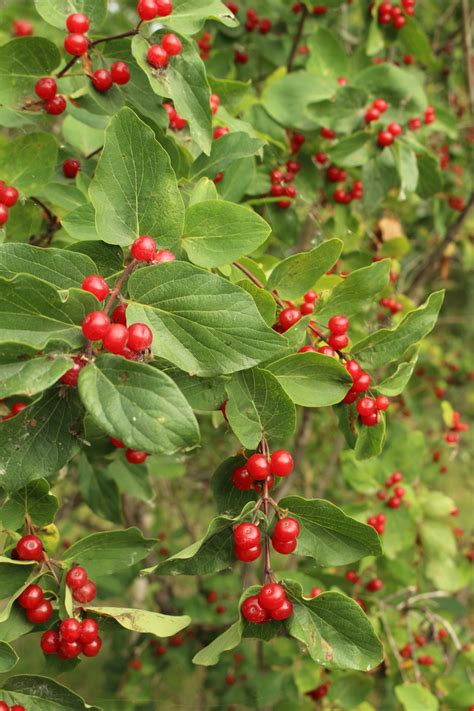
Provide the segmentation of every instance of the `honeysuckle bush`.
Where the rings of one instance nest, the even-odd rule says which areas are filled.
[[[290,3],[281,0],[229,3],[213,0],[147,0],[138,2],[95,0],[6,0],[0,20],[0,441],[0,709],[54,709],[251,708],[472,710],[469,633],[465,623],[473,549],[463,528],[469,520],[468,429],[474,374],[469,354],[468,277],[473,263],[472,228],[472,75],[469,70],[469,9],[467,4],[362,2]]]

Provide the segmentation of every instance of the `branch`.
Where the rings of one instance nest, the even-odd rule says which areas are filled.
[[[101,43],[107,42],[132,36],[138,34],[140,24],[135,29],[127,31],[122,33],[101,38],[90,43],[88,48],[87,53],[94,47]],[[56,78],[62,78],[68,71],[81,57],[79,56],[73,56],[67,63],[60,72],[57,73]]]
[[[472,51],[472,29],[469,6],[469,0],[462,0],[463,22],[463,33],[466,70],[467,87],[468,91],[471,115],[474,116],[474,55]]]
[[[297,29],[294,37],[293,42],[287,64],[287,71],[290,72],[292,71],[294,62],[297,52],[299,43],[300,43],[303,34],[305,22],[308,16],[308,8],[304,4],[301,15]]]

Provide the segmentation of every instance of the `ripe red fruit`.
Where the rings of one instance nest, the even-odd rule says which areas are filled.
[[[314,312],[314,304],[305,302],[301,305],[300,309],[300,313],[303,315],[308,315]]]
[[[261,605],[257,595],[252,595],[243,601],[241,608],[242,616],[248,621],[255,624],[260,624],[264,622],[268,619],[268,613]]]
[[[125,444],[116,438],[110,437],[110,441],[112,445],[118,448],[125,448]]]
[[[158,250],[154,259],[153,263],[157,264],[161,263],[170,262],[176,260],[176,257],[170,250],[165,249],[161,250]]]
[[[156,0],[158,9],[158,16],[163,17],[167,16],[172,13],[173,6],[171,0]]]
[[[128,347],[135,352],[140,352],[150,347],[153,340],[153,334],[149,327],[142,323],[135,323],[128,327]]]
[[[212,116],[216,114],[220,105],[220,98],[217,94],[213,93],[211,93],[210,100],[210,104]]]
[[[426,655],[418,657],[418,664],[425,666],[431,666],[434,662],[433,658],[429,655]]]
[[[395,122],[391,122],[387,127],[387,131],[388,131],[395,137],[400,136],[403,130],[401,126],[397,123]]]
[[[317,152],[314,157],[316,162],[320,165],[324,165],[328,162],[328,157],[326,153],[322,152]]]
[[[170,56],[174,56],[179,55],[182,51],[182,44],[179,38],[173,33],[163,35],[161,42],[163,48]]]
[[[83,321],[82,328],[83,335],[89,340],[94,341],[102,338],[108,330],[110,326],[110,322],[108,317],[104,312],[98,311],[93,311],[88,314]]]
[[[293,611],[293,606],[291,602],[286,598],[281,605],[276,609],[271,610],[270,613],[271,618],[275,620],[282,621],[289,618]]]
[[[333,130],[326,128],[322,127],[320,131],[320,136],[327,139],[331,140],[334,139],[336,134]]]
[[[110,352],[119,355],[123,352],[128,340],[128,331],[127,327],[121,324],[111,324],[111,325],[102,339],[103,347]]]
[[[421,123],[421,119],[418,117],[414,117],[410,119],[409,118],[408,125],[410,130],[414,131],[420,129],[422,124]]]
[[[262,550],[259,544],[250,548],[241,548],[238,546],[234,546],[234,554],[237,559],[243,562],[252,562],[260,557]]]
[[[406,23],[406,18],[402,15],[396,15],[394,18],[392,15],[392,24],[394,28],[398,30],[404,27]]]
[[[16,203],[18,199],[19,195],[18,191],[13,187],[2,184],[0,187],[0,202],[7,207],[13,207]]]
[[[165,68],[168,64],[169,57],[167,52],[162,46],[157,44],[152,44],[148,50],[147,55],[147,60],[153,67],[158,68]]]
[[[147,452],[131,449],[127,449],[126,456],[127,461],[132,464],[142,464],[147,458],[149,456]]]
[[[50,630],[43,633],[40,644],[42,651],[47,655],[51,654],[55,654],[58,652],[60,641],[59,633],[53,630]]]
[[[353,584],[355,584],[359,582],[360,578],[356,571],[350,570],[346,572],[345,577],[347,581]]]
[[[75,13],[68,16],[66,20],[66,27],[69,32],[74,33],[85,34],[88,30],[90,25],[89,18],[84,14],[79,13]]]
[[[18,403],[13,404],[10,412],[11,416],[15,416],[16,415],[27,407],[27,404],[22,402],[16,402]]]
[[[75,178],[80,169],[80,164],[78,160],[72,159],[66,159],[63,164],[63,173],[65,177],[71,179]]]
[[[82,34],[76,33],[66,35],[64,42],[64,48],[66,52],[74,56],[80,56],[84,54],[88,51],[89,44],[89,40]]]
[[[38,80],[35,85],[35,92],[40,99],[47,100],[53,99],[56,95],[57,91],[57,86],[56,82],[53,78],[45,77]]]
[[[362,417],[366,417],[372,414],[376,411],[376,404],[374,400],[370,398],[366,397],[362,397],[357,403],[357,411]]]
[[[366,112],[364,116],[365,121],[368,123],[378,120],[380,117],[380,113],[378,109],[374,107],[370,107]]]
[[[251,476],[246,467],[242,466],[234,470],[232,474],[232,482],[234,487],[242,491],[247,491],[252,487],[253,481]]]
[[[378,134],[377,141],[380,147],[386,147],[390,146],[393,142],[394,138],[391,132],[384,130],[385,131],[380,131]]]
[[[110,72],[112,79],[113,83],[120,85],[124,85],[128,83],[130,79],[130,71],[128,66],[124,61],[119,61],[112,64],[110,68]]]
[[[81,627],[79,639],[83,644],[88,644],[92,642],[97,638],[98,634],[98,625],[96,621],[90,618],[86,618],[81,622]]]
[[[369,374],[363,371],[359,376],[354,382],[353,386],[353,390],[357,392],[365,392],[370,386],[371,382],[371,378]]]
[[[217,127],[216,129],[215,127],[213,134],[213,138],[216,140],[225,135],[229,133],[229,129],[226,127]]]
[[[311,588],[311,589],[308,597],[312,599],[312,598],[316,597],[322,593],[323,592],[322,588],[318,587],[319,586],[315,586]]]
[[[360,365],[354,360],[350,360],[345,362],[344,366],[354,381],[358,379],[358,378],[362,372]]]
[[[79,641],[69,642],[62,640],[59,646],[58,654],[61,659],[71,659],[76,657],[83,652],[82,645]]]
[[[301,315],[300,310],[292,307],[290,307],[282,310],[279,314],[279,322],[284,332],[287,330],[301,319]]]
[[[72,595],[75,601],[84,604],[91,602],[96,596],[96,587],[94,583],[89,579],[83,586],[76,588],[72,589]]]
[[[331,317],[328,322],[328,327],[331,332],[337,335],[341,335],[346,333],[348,329],[350,324],[348,319],[345,316],[337,315]]]
[[[291,453],[286,450],[277,450],[271,454],[270,460],[271,472],[276,476],[285,477],[292,473],[294,466],[294,462]]]
[[[317,350],[314,346],[310,345],[305,345],[298,350],[299,353],[316,352],[317,352]]]
[[[377,409],[382,411],[387,410],[390,404],[389,400],[386,396],[382,395],[381,395],[376,398],[375,402]]]
[[[96,90],[102,93],[106,92],[112,87],[113,83],[112,77],[111,73],[107,70],[102,68],[95,71],[92,75],[91,80],[93,85]]]
[[[396,509],[400,508],[401,504],[402,503],[400,498],[396,496],[394,496],[389,499],[387,503],[388,507],[395,509]]]
[[[314,303],[319,297],[318,293],[314,290],[310,290],[304,294],[304,301],[308,303]]]
[[[4,205],[0,203],[0,226],[4,225],[8,220],[9,213],[8,208]]]
[[[121,304],[115,307],[111,315],[111,319],[112,323],[118,323],[126,326],[126,306]]]
[[[284,541],[274,536],[272,539],[272,544],[274,549],[279,553],[284,555],[288,555],[292,553],[296,549],[297,543],[296,537],[288,541]]]
[[[403,498],[406,492],[404,488],[399,486],[394,488],[394,493],[396,497]]]
[[[378,424],[380,419],[380,416],[378,411],[366,416],[360,416],[360,420],[363,425],[370,427],[374,426]]]
[[[59,95],[46,102],[45,106],[45,110],[48,114],[53,115],[60,115],[65,111],[66,107],[66,100],[63,96]]]
[[[95,295],[99,301],[103,301],[110,292],[110,289],[106,281],[99,275],[92,274],[86,277],[82,283],[82,289],[91,293]]]
[[[14,34],[18,37],[23,36],[28,36],[33,34],[33,27],[28,21],[24,20],[16,20],[13,24],[13,30]]]
[[[378,578],[375,578],[371,580],[366,584],[366,589],[370,592],[376,592],[380,591],[383,587],[384,585],[382,580]]]
[[[21,538],[16,545],[16,552],[20,560],[29,561],[41,561],[43,558],[43,545],[40,539],[34,535],[26,535]]]
[[[275,610],[281,606],[286,599],[286,594],[284,589],[279,583],[268,583],[262,587],[258,595],[258,600],[261,606],[267,611]]]
[[[66,577],[66,585],[72,589],[77,589],[82,587],[87,583],[88,579],[86,570],[82,567],[78,566],[74,566],[67,572]]]
[[[397,471],[398,472],[394,472],[391,476],[391,480],[392,484],[401,482],[403,479],[403,475],[402,473]]]
[[[263,481],[271,472],[270,462],[267,459],[263,454],[256,453],[250,456],[246,463],[246,467],[251,477],[255,480],[259,481]]]
[[[290,517],[286,517],[277,521],[277,522],[274,528],[273,536],[282,541],[283,542],[288,542],[298,537],[300,533],[300,526],[297,520]]]
[[[317,349],[317,352],[330,357],[334,357],[336,354],[334,349],[327,345],[321,347]]]
[[[156,246],[155,242],[151,237],[144,235],[145,236],[138,237],[133,243],[131,247],[131,252],[134,258],[140,261],[150,261],[154,259],[156,255]]]
[[[337,351],[343,349],[348,345],[349,339],[347,335],[343,334],[339,335],[335,334],[331,334],[328,339],[328,343],[330,347]]]
[[[239,547],[243,549],[251,548],[260,543],[261,536],[259,528],[255,524],[249,523],[241,523],[235,528],[233,532],[235,544]]]
[[[37,624],[41,624],[47,621],[51,617],[53,610],[51,603],[47,600],[43,600],[38,606],[33,609],[28,609],[26,612],[26,616],[28,620],[32,623]]]
[[[82,627],[81,622],[75,618],[67,618],[60,623],[59,628],[59,632],[61,639],[67,642],[73,642],[79,639]]]
[[[137,12],[141,20],[146,21],[153,20],[158,14],[158,6],[156,0],[139,0],[137,7]]]
[[[32,584],[27,587],[21,594],[18,598],[18,602],[22,608],[27,609],[35,609],[43,600],[43,592],[41,588],[37,585]]]

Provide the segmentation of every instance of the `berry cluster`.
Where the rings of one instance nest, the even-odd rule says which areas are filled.
[[[17,203],[19,195],[18,191],[12,186],[8,186],[2,181],[0,181],[0,227],[4,225],[8,221],[9,215],[9,208],[13,207]]]
[[[271,188],[270,189],[269,196],[281,198],[276,204],[282,209],[288,209],[297,195],[297,191],[295,187],[291,185],[301,168],[301,162],[294,160],[288,160],[286,164],[286,172],[278,168],[274,168],[270,173]]]
[[[423,121],[426,126],[436,121],[436,115],[435,110],[432,106],[428,106],[424,113]],[[422,121],[420,117],[412,117],[408,122],[408,126],[410,130],[414,131],[419,130],[422,126]]]
[[[387,501],[386,505],[390,508],[397,509],[401,507],[403,498],[406,492],[402,486],[395,486],[403,480],[403,476],[401,472],[397,471],[392,474],[387,480],[385,484],[386,489],[390,489],[394,486],[393,493]]]
[[[387,309],[394,315],[398,313],[403,309],[403,305],[396,300],[395,298],[391,297],[385,297],[380,300],[380,306]]]
[[[91,79],[92,84],[96,91],[104,94],[112,88],[113,84],[124,85],[128,83],[130,79],[130,71],[128,65],[122,61],[117,61],[111,65],[110,70],[101,68],[93,72]]]
[[[204,61],[209,59],[211,47],[212,35],[210,32],[205,31],[200,38],[196,38],[196,42],[200,50],[200,58]]]
[[[357,401],[356,409],[360,417],[360,422],[366,426],[375,426],[380,420],[380,412],[387,410],[390,404],[389,400],[386,396],[380,395],[374,399],[363,395],[369,388],[371,383],[371,378],[369,374],[362,370],[359,364],[354,360],[347,360],[344,365],[351,376],[353,380],[353,384],[343,401],[346,405]]]
[[[25,611],[27,620],[34,624],[42,624],[48,620],[54,612],[50,601],[44,598],[43,590],[37,585],[31,584],[22,592],[18,599],[18,603]]]
[[[243,617],[248,621],[255,624],[261,624],[272,620],[283,621],[291,616],[293,609],[291,601],[287,598],[285,590],[279,583],[269,583],[262,586],[257,596],[256,594],[249,597],[242,603],[241,610]]]
[[[300,150],[306,140],[304,135],[298,132],[292,132],[290,136],[290,145],[292,154],[296,155]]]
[[[166,17],[170,15],[173,9],[173,6],[171,0],[139,0],[137,7],[137,11],[138,15],[142,21],[151,21],[158,17]]]
[[[25,706],[16,704],[9,706],[4,701],[0,701],[0,711],[26,711],[26,710]]]
[[[415,0],[402,0],[401,6],[399,5],[392,5],[392,2],[385,1],[380,4],[378,8],[378,21],[379,25],[392,25],[394,29],[399,30],[405,26],[406,22],[406,16],[413,16],[415,11]]]
[[[448,199],[448,203],[451,208],[452,209],[460,212],[464,212],[465,208],[465,204],[463,196],[450,196]]]
[[[461,421],[461,414],[457,411],[453,411],[452,416],[452,420],[451,425],[448,431],[444,434],[444,439],[447,444],[454,445],[458,444],[460,440],[460,432],[466,432],[469,428],[468,424]]]
[[[260,34],[264,35],[269,33],[272,28],[272,24],[271,20],[267,17],[259,18],[257,12],[254,8],[249,8],[246,12],[246,21],[244,27],[247,32],[252,32],[257,29]]]
[[[68,16],[66,20],[66,27],[69,33],[66,36],[64,40],[64,48],[67,53],[76,56],[82,56],[89,50],[89,40],[86,35],[87,31],[89,30],[90,24],[89,18],[85,14],[75,13]]]
[[[235,469],[232,474],[232,482],[234,487],[242,491],[249,490],[253,487],[255,490],[260,491],[261,484],[265,481],[270,489],[273,485],[275,476],[280,477],[284,477],[288,476],[292,473],[294,465],[292,455],[287,450],[278,450],[271,454],[269,461],[265,455],[257,453],[250,456],[245,465]],[[222,411],[225,413],[225,406]]]
[[[169,128],[173,130],[178,131],[183,130],[187,125],[187,120],[179,115],[175,108],[169,103],[165,102],[163,106],[167,112],[169,121]]]
[[[336,188],[333,194],[333,198],[336,203],[343,204],[348,204],[355,200],[360,200],[363,196],[363,186],[361,180],[356,180],[351,188],[348,192],[343,188]],[[335,183],[344,182],[347,178],[347,173],[345,170],[334,165],[330,165],[326,171],[327,180],[331,183]],[[327,155],[323,153],[319,153],[314,157],[319,164],[324,165],[327,160]]]
[[[297,543],[297,539],[300,533],[300,525],[296,519],[287,516],[277,521],[274,528],[272,538],[272,546],[279,554],[288,555],[295,551]]]
[[[43,77],[36,82],[35,87],[35,93],[43,103],[38,102],[38,105],[42,106],[47,113],[51,115],[60,115],[66,110],[66,100],[64,96],[57,94],[57,85],[55,79],[51,77]]]
[[[373,527],[379,535],[383,534],[385,529],[386,517],[384,513],[374,515],[367,517],[367,524]],[[385,492],[381,492],[384,494],[385,496]]]
[[[157,69],[165,69],[168,65],[170,56],[176,56],[180,54],[182,50],[182,44],[179,38],[174,33],[167,33],[161,39],[161,44],[152,44],[147,51],[147,62],[153,67]]]
[[[234,540],[234,552],[236,559],[245,562],[251,562],[260,557],[262,550],[260,543],[261,539],[260,529],[254,523],[241,523],[236,526],[233,532]]]
[[[402,134],[403,130],[401,126],[396,122],[392,122],[384,129],[379,131],[377,137],[377,142],[380,147],[384,148],[392,145],[395,139]]]

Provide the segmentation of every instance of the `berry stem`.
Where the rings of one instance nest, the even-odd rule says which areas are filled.
[[[287,63],[287,71],[290,72],[292,71],[294,62],[303,33],[306,20],[308,16],[308,10],[305,4],[304,4],[301,12],[301,16],[299,20],[298,26],[295,34]]]
[[[122,274],[117,281],[112,291],[111,292],[103,311],[106,315],[109,312],[114,302],[117,298],[124,283],[138,264],[137,260],[133,259],[130,263],[124,270]]]

